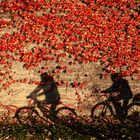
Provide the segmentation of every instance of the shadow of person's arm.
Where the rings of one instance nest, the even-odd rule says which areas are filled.
[[[113,91],[112,86],[106,89],[101,91],[101,93],[112,93]]]
[[[44,95],[46,93],[42,92],[36,95],[39,96],[37,97]]]
[[[38,93],[42,88],[42,87],[43,86],[39,85],[26,97],[29,98],[33,98],[39,95],[37,95]]]
[[[118,91],[118,84],[117,83],[113,83],[111,87],[110,85],[110,87],[106,89],[101,91],[101,93],[112,93]]]
[[[48,93],[52,90],[50,85],[49,84],[47,85],[39,85],[33,92],[32,91],[30,95],[34,97],[38,97],[46,94],[47,93]],[[40,92],[38,91],[43,90],[43,92]]]
[[[51,92],[49,91],[52,91],[53,87],[49,84],[42,87],[43,88],[43,92],[38,93],[37,97],[38,96],[42,96],[41,95]]]

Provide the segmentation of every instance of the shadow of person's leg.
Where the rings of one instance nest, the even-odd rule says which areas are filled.
[[[113,103],[115,110],[116,114],[118,118],[122,116],[122,110],[121,103],[118,101],[113,101]]]
[[[54,118],[55,120],[57,113],[56,115],[56,110],[57,104],[56,103],[52,103],[50,109],[50,117],[54,122]]]
[[[119,101],[124,101],[123,95],[121,94],[119,94],[119,95],[112,98],[113,103],[116,113],[117,117],[119,118],[123,118],[124,114],[123,112],[124,110],[122,105],[121,107],[121,102]]]
[[[127,110],[129,101],[128,99],[124,99],[123,102],[123,107],[122,105],[123,113],[124,117],[126,117],[128,113],[128,108]]]

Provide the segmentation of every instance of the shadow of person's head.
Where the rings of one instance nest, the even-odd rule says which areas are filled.
[[[53,83],[54,82],[54,78],[51,76],[47,74],[49,73],[45,72],[40,75],[41,81],[43,83],[51,83],[49,82]]]
[[[59,93],[58,88],[53,77],[53,76],[47,74],[49,73],[45,72],[40,75],[41,81],[41,88],[43,89],[43,93],[45,96],[45,102],[49,103],[47,104],[52,104],[53,108],[55,108],[57,103],[59,103],[60,99],[60,97]]]
[[[113,82],[120,78],[122,78],[122,77],[121,73],[115,73],[111,74],[111,79]]]

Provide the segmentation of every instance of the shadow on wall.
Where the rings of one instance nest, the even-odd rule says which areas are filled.
[[[112,84],[109,88],[106,89],[101,91],[99,85],[95,84],[92,86],[91,91],[91,97],[85,97],[85,101],[83,105],[83,107],[85,110],[89,110],[93,107],[95,103],[104,101],[105,99],[106,101],[107,94],[111,94],[111,101],[112,101],[115,111],[118,117],[119,116],[126,116],[127,114],[128,102],[129,104],[130,99],[132,99],[132,93],[131,88],[127,80],[123,78],[121,73],[113,73],[115,74],[111,74],[111,79],[113,83]],[[103,95],[100,93],[104,93]],[[114,93],[112,94],[110,93]]]
[[[29,98],[36,98],[36,97],[44,95],[45,97],[46,98],[42,101],[39,102],[43,105],[47,104],[46,105],[48,104],[51,105],[50,109],[50,113],[54,111],[55,111],[56,107],[60,102],[60,95],[56,84],[53,77],[47,74],[49,73],[46,72],[44,73],[43,73],[40,75],[41,81],[39,85],[30,93],[31,94],[26,97]],[[41,91],[43,92],[40,92]]]
[[[131,88],[127,80],[123,78],[121,73],[113,73],[115,74],[111,74],[111,79],[113,83],[112,84],[109,88],[106,89],[101,91],[103,93],[115,93],[115,95],[110,97],[112,98],[111,99],[115,109],[117,115],[126,115],[127,113],[127,108],[129,101],[132,97],[132,93]],[[122,104],[121,106],[121,102],[122,100]]]
[[[100,101],[95,99],[94,98],[97,94],[98,95],[100,96],[100,93],[115,93],[115,95],[111,97],[113,99],[111,99],[115,109],[117,115],[118,113],[119,117],[122,112],[126,114],[127,114],[127,108],[129,101],[132,97],[132,93],[131,89],[127,80],[122,77],[120,73],[114,73],[116,74],[111,74],[112,85],[108,88],[104,90],[101,91],[99,87],[99,85],[93,85],[92,89],[92,93],[93,94],[89,96],[85,96],[85,99],[83,100],[82,107],[83,108],[86,110],[90,110],[97,101]],[[45,72],[40,75],[41,81],[39,85],[33,90],[27,98],[37,97],[38,96],[45,95],[45,98],[42,102],[41,100],[41,104],[49,104],[51,105],[50,109],[50,113],[55,111],[57,106],[60,102],[60,95],[56,84],[53,77],[47,74],[49,73]],[[95,96],[92,99],[92,95]],[[78,105],[81,106],[81,104]],[[121,104],[122,101],[122,106]],[[41,91],[43,92],[40,92]]]

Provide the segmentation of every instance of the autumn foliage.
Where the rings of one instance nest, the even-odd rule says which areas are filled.
[[[83,63],[95,62],[99,62],[105,70],[112,72],[116,71],[128,76],[136,75],[140,73],[140,42],[139,29],[140,11],[138,5],[138,1],[134,0],[60,0],[3,0],[0,4],[0,12],[1,16],[0,23],[0,30],[1,34],[0,39],[0,81],[3,82],[10,73],[4,70],[10,69],[15,61],[24,63],[24,68],[29,69],[33,69],[40,66],[40,64],[49,61],[61,61],[60,58],[64,58],[68,55],[74,57],[76,61]],[[46,64],[43,68],[47,70],[50,67]],[[11,76],[9,82],[16,82]],[[60,69],[67,69],[67,67],[60,66]],[[8,17],[3,18],[4,14]],[[13,32],[10,32],[11,28]],[[5,84],[11,84],[4,82]]]

